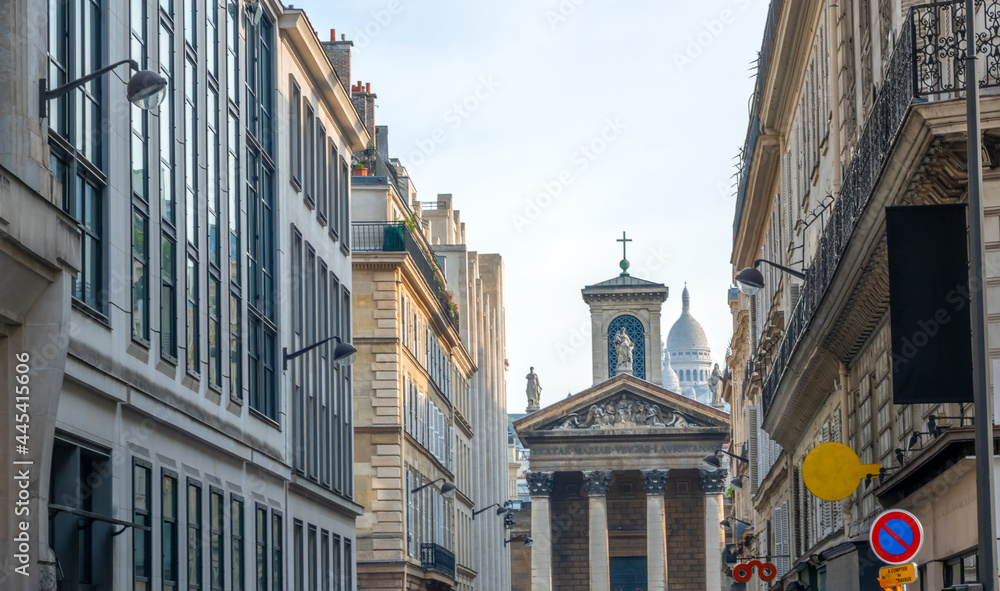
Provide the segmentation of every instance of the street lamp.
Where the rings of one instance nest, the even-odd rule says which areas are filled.
[[[735,278],[738,287],[741,292],[748,296],[753,296],[759,293],[765,286],[763,275],[757,268],[761,263],[766,263],[793,276],[805,280],[805,273],[790,268],[764,259],[757,259],[751,267],[745,268],[738,272]]]
[[[517,540],[522,539],[524,540],[524,546],[531,547],[533,543],[533,539],[529,536],[523,535],[519,535],[513,537],[509,539],[504,539],[504,545],[506,546],[510,543]]]
[[[350,365],[356,357],[357,349],[349,343],[343,342],[339,336],[332,336],[318,342],[298,350],[292,353],[288,353],[287,347],[283,348],[283,369],[287,371],[288,362],[332,340],[338,341],[333,353],[333,360],[343,366]]]
[[[507,502],[503,503],[504,504],[495,503],[484,508],[473,512],[473,519],[475,519],[476,515],[480,514],[493,507],[498,507],[496,511],[497,516],[504,514],[508,511]]]
[[[734,478],[730,481],[732,488],[739,490],[743,490],[743,479],[748,478],[748,475],[738,476],[738,477]]]
[[[411,494],[415,494],[421,490],[430,486],[438,482],[443,481],[440,491],[445,498],[453,498],[457,489],[454,483],[448,481],[444,478],[439,478],[411,490]]]
[[[708,472],[714,472],[721,468],[721,462],[717,454],[720,453],[724,453],[736,459],[737,460],[749,463],[748,458],[733,454],[727,451],[719,449],[713,454],[703,457],[703,468]]]
[[[734,517],[732,518],[726,518],[720,522],[720,526],[727,531],[728,531],[732,528],[733,524],[732,522],[743,523],[747,528],[751,528],[754,526],[750,523]]]
[[[47,78],[39,79],[39,112],[41,118],[46,118],[48,101],[64,96],[72,90],[81,86],[124,64],[129,64],[132,70],[136,72],[128,82],[127,91],[127,98],[129,102],[146,110],[154,108],[161,102],[165,95],[168,82],[161,74],[148,70],[140,70],[136,60],[126,59],[107,66],[62,86],[49,90],[47,86]]]

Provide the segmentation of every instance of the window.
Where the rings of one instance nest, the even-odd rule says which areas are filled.
[[[283,584],[283,538],[284,540],[283,518],[281,513],[277,511],[272,511],[272,575],[273,583],[272,588],[276,591],[284,589]]]
[[[106,306],[104,288],[104,208],[103,185],[85,163],[78,161],[79,152],[66,152],[58,141],[54,138],[51,145],[51,170],[63,185],[63,209],[75,219],[81,232],[81,249],[80,270],[72,285],[73,299],[102,314]]]
[[[343,591],[342,565],[341,546],[341,537],[335,534],[333,537],[333,567],[332,571],[333,585],[333,591]]]
[[[132,505],[133,513],[133,523],[140,527],[133,528],[133,591],[146,591],[151,588],[152,574],[152,549],[149,529],[142,529],[151,527],[152,504],[151,489],[152,470],[150,463],[135,459],[133,463],[133,501]]]
[[[178,482],[176,474],[164,470],[161,479],[161,547],[162,551],[161,570],[164,591],[177,589],[179,552],[178,543],[178,509],[177,486]]]
[[[196,590],[201,588],[203,572],[202,563],[202,509],[201,484],[189,479],[187,486],[187,566],[188,590]]]
[[[174,199],[174,177],[175,171],[174,150],[174,55],[172,21],[173,14],[162,14],[160,21],[159,46],[160,73],[168,82],[166,94],[159,107],[160,195],[161,222],[160,227],[160,274],[161,278],[160,297],[160,356],[174,362],[177,358],[177,308],[176,215]]]
[[[340,209],[339,214],[340,224],[341,246],[343,250],[349,251],[350,247],[350,212],[349,174],[347,162],[341,159],[340,174],[340,188],[339,195]]]
[[[301,92],[298,86],[292,78],[291,80],[290,105],[290,147],[289,151],[290,157],[291,178],[296,187],[302,187],[302,150],[301,131],[302,127],[301,116]]]
[[[618,362],[617,349],[614,344],[613,337],[620,329],[624,328],[634,346],[633,359],[633,375],[638,378],[645,379],[645,352],[644,327],[639,319],[629,315],[623,315],[612,320],[608,327],[609,340],[608,345],[608,358],[609,378],[616,375],[615,369]],[[690,380],[690,371],[688,371],[688,380]]]
[[[328,184],[330,196],[329,201],[329,231],[335,240],[339,238],[340,226],[340,212],[341,208],[340,201],[342,198],[339,178],[338,157],[338,151],[335,143],[331,141],[329,147],[328,176]]]
[[[977,556],[976,549],[972,549],[964,554],[945,561],[944,570],[944,586],[947,587],[964,583],[978,581]]]
[[[210,492],[209,518],[210,532],[210,583],[213,591],[222,590],[224,585],[224,571],[223,567],[224,555],[224,517],[223,512],[225,500],[222,491],[211,487]]]
[[[330,580],[331,576],[330,565],[330,536],[328,531],[322,529],[321,534],[321,566],[322,580],[321,587],[322,591],[330,591]]]
[[[239,42],[239,10],[242,3],[238,2],[226,2],[227,24],[226,39],[227,71],[227,81],[228,99],[235,105],[239,103],[239,60],[238,56]]]
[[[145,345],[149,342],[149,279],[148,275],[149,259],[147,238],[149,226],[148,191],[148,147],[146,141],[148,133],[148,113],[133,104],[130,108],[131,129],[130,142],[132,202],[133,206],[132,225],[132,339]],[[147,67],[147,11],[145,2],[136,3],[130,12],[131,30],[131,58],[137,61],[143,69]]]
[[[187,289],[186,293],[187,329],[187,370],[189,374],[196,375],[200,374],[199,330],[198,291],[199,287],[198,266],[196,259],[190,256],[187,259]]]
[[[318,584],[317,573],[318,560],[317,553],[317,529],[314,525],[310,525],[308,532],[308,557],[309,555],[308,567],[309,591],[318,591],[317,582]]]
[[[61,439],[57,433],[52,447],[51,476],[49,484],[50,503],[109,517],[113,515],[112,488],[124,475],[115,472],[109,451]],[[62,570],[61,584],[68,588],[112,588],[112,554],[106,550],[115,543],[111,533],[116,529],[97,522],[89,525],[78,516],[68,512],[61,512],[48,519],[49,539]]]
[[[344,560],[345,582],[345,589],[349,590],[354,589],[353,572],[353,560],[352,543],[351,539],[345,538],[344,541]]]
[[[220,156],[221,146],[218,128],[219,124],[219,98],[217,89],[213,87],[214,82],[210,82],[207,92],[207,132],[206,145],[209,151],[206,158],[208,241],[208,342],[209,386],[218,391],[222,390],[223,363],[222,356],[222,254],[219,223],[221,207]],[[218,44],[216,29],[209,23],[209,41]],[[217,7],[212,6],[213,0],[208,0],[209,14],[217,16]],[[215,51],[211,51],[209,59],[210,64]]]
[[[256,555],[255,567],[256,577],[256,591],[268,591],[268,554],[267,535],[268,519],[267,508],[258,504],[255,511],[256,519],[256,535],[255,539]]]
[[[241,260],[240,211],[239,148],[239,122],[231,111],[228,116],[228,145],[229,149],[227,170],[227,184],[229,207],[228,233],[229,237],[229,277],[230,283],[229,304],[229,372],[230,378],[229,395],[231,400],[238,402],[243,401],[242,378],[242,355],[243,349],[241,323],[242,313]]]
[[[316,179],[317,185],[317,199],[318,205],[317,209],[318,217],[321,223],[325,223],[327,219],[327,213],[329,197],[329,186],[327,170],[326,132],[324,126],[317,120],[318,130],[315,145],[315,154],[318,159]]]
[[[278,422],[278,393],[276,380],[277,320],[274,281],[277,246],[276,241],[274,182],[274,166],[270,156],[272,147],[271,112],[274,88],[272,45],[274,26],[266,13],[256,27],[247,27],[247,71],[246,84],[248,112],[246,143],[247,164],[246,197],[248,234],[247,255],[249,287],[247,300],[249,349],[248,354],[248,382],[251,409],[269,420]]]
[[[230,498],[231,544],[231,561],[230,565],[232,586],[233,591],[244,591],[245,585],[243,560],[244,556],[244,501],[239,497],[232,494]]]
[[[304,154],[304,170],[303,175],[305,199],[310,208],[315,205],[315,183],[316,179],[315,168],[316,156],[314,150],[315,124],[315,119],[313,110],[307,100],[305,108],[305,114],[303,134]]]
[[[294,558],[294,577],[295,589],[304,590],[304,571],[305,567],[304,563],[303,540],[303,524],[300,520],[295,520],[293,529],[294,547],[293,546]]]
[[[352,420],[353,406],[352,371],[349,366],[342,368],[341,406],[341,415],[342,423],[339,459],[341,467],[341,480],[343,484],[344,498],[353,499],[353,435]],[[342,324],[340,334],[344,342],[352,342],[351,297],[346,288],[342,290],[341,310]]]

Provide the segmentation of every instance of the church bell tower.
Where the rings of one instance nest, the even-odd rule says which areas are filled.
[[[632,374],[636,377],[658,385],[661,383],[661,346],[660,323],[661,308],[668,296],[668,288],[663,284],[633,277],[628,272],[629,265],[625,250],[627,243],[632,241],[624,236],[618,241],[623,243],[623,258],[620,264],[621,274],[613,278],[584,288],[581,293],[591,312],[593,381],[596,385],[615,376],[619,360],[614,341],[615,335],[624,329],[632,343]]]

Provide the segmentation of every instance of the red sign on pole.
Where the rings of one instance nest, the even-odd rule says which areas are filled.
[[[902,564],[910,562],[919,551],[923,540],[922,526],[913,514],[903,510],[890,510],[880,515],[873,523],[870,532],[870,542],[872,550],[881,561],[891,564]]]

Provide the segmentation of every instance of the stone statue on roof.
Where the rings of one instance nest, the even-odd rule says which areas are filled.
[[[627,334],[623,325],[613,339],[613,343],[616,349],[617,355],[617,366],[615,370],[616,374],[621,373],[626,373],[631,374],[633,370],[633,353],[634,345]]]
[[[542,388],[541,388],[538,376],[534,371],[534,367],[530,367],[529,374],[526,375],[527,384],[526,391],[528,402],[527,412],[531,413],[540,409],[540,396]]]

